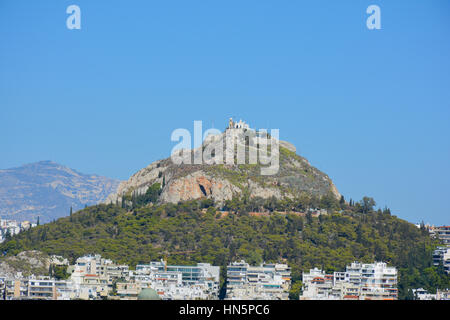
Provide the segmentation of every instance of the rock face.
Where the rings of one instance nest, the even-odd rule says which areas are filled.
[[[274,197],[278,199],[285,197],[294,198],[303,193],[320,196],[331,193],[337,198],[340,198],[340,194],[328,176],[310,165],[307,160],[295,153],[296,148],[288,142],[280,141],[279,170],[275,175],[261,176],[261,165],[257,164],[179,164],[175,164],[171,158],[157,161],[133,175],[129,180],[121,183],[116,191],[106,198],[105,203],[119,203],[123,197],[128,197],[133,194],[138,195],[145,193],[150,186],[156,183],[160,183],[162,187],[159,203],[176,203],[183,201],[205,198],[213,199],[217,204],[223,204],[225,200],[230,200],[234,197],[238,197],[245,193],[251,197],[269,198]],[[226,144],[225,133],[208,138],[204,141],[222,144]],[[233,129],[233,135],[238,136],[245,133],[245,129]],[[190,152],[192,158],[201,148]],[[224,152],[225,159],[229,152]],[[203,144],[203,150],[208,148]]]
[[[223,202],[226,200],[231,200],[234,194],[235,195],[242,191],[225,179],[215,178],[200,170],[181,178],[174,179],[164,188],[160,198],[162,202],[176,203],[180,201],[183,201],[203,198],[201,197],[211,198],[218,202]]]
[[[43,161],[16,168],[4,170],[0,170],[0,217],[5,219],[26,220],[35,222],[39,215],[41,222],[48,222],[52,220],[69,214],[69,210],[72,205],[74,211],[81,209],[86,205],[92,205],[104,201],[109,194],[117,190],[119,181],[112,179],[95,175],[87,175],[50,161]]]

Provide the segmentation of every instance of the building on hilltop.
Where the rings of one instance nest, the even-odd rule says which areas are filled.
[[[250,128],[248,124],[241,120],[238,121],[240,122],[234,122],[232,118],[231,119],[230,117],[229,122],[227,129],[248,129]]]

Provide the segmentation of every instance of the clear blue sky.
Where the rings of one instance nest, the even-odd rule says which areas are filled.
[[[254,128],[280,128],[280,139],[291,141],[312,164],[328,174],[346,198],[360,199],[365,195],[374,197],[380,207],[389,206],[398,217],[411,221],[449,224],[450,156],[450,1],[361,1],[277,1],[273,0],[243,1],[95,1],[91,0],[45,1],[1,0],[0,5],[0,168],[7,168],[41,160],[52,160],[84,172],[124,179],[155,160],[166,157],[174,145],[170,140],[171,131],[181,127],[192,129],[194,120],[203,120],[206,125],[224,128],[229,116],[246,119]],[[80,5],[82,15],[82,30],[67,30],[65,9],[72,4]],[[382,31],[366,29],[366,9],[371,3],[381,6]]]

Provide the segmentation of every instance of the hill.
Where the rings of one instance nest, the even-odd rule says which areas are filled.
[[[8,219],[36,221],[39,215],[41,222],[47,222],[60,217],[68,215],[71,206],[76,210],[104,201],[109,194],[117,189],[119,181],[96,175],[86,175],[51,161],[42,161],[10,169],[0,170],[0,217]]]
[[[246,193],[251,198],[257,198],[266,199],[274,197],[278,200],[286,198],[292,199],[303,193],[311,195],[322,196],[330,194],[339,199],[340,195],[332,181],[327,175],[311,165],[306,159],[297,154],[294,146],[287,142],[275,140],[279,142],[279,170],[274,174],[262,176],[261,171],[264,166],[259,161],[255,164],[237,164],[238,147],[242,145],[247,160],[252,150],[259,155],[262,148],[261,141],[256,136],[261,134],[253,129],[228,129],[220,134],[208,136],[205,140],[202,147],[190,151],[189,157],[194,159],[197,153],[201,153],[211,146],[225,150],[228,142],[227,135],[231,131],[230,136],[234,137],[236,145],[230,150],[233,163],[229,165],[226,161],[228,149],[223,153],[222,164],[193,164],[192,160],[190,164],[176,164],[169,158],[154,162],[147,167],[139,171],[128,180],[121,183],[116,192],[108,197],[105,203],[120,203],[125,200],[131,202],[131,198],[144,194],[152,184],[158,183],[162,186],[161,195],[158,200],[159,203],[174,203],[205,198],[211,199],[217,204],[221,205],[228,200]],[[271,147],[269,138],[267,150]],[[255,143],[250,143],[249,139],[253,139]]]
[[[252,264],[267,262],[287,262],[292,268],[293,283],[291,297],[298,297],[302,272],[318,266],[328,272],[342,270],[353,261],[369,262],[384,261],[399,268],[399,298],[411,298],[411,289],[421,287],[433,291],[437,288],[450,287],[450,280],[441,267],[432,267],[432,253],[438,242],[430,237],[427,231],[392,215],[389,209],[374,210],[375,200],[365,197],[359,202],[345,201],[327,175],[310,165],[307,160],[297,154],[294,146],[280,140],[279,169],[274,175],[262,176],[260,164],[175,164],[171,158],[158,161],[139,171],[108,197],[105,203],[86,208],[69,216],[19,234],[0,245],[0,252],[9,257],[24,251],[37,250],[50,255],[56,254],[74,260],[82,255],[98,253],[105,257],[132,266],[167,257],[169,263],[185,264],[208,262],[222,267],[222,280],[224,284],[226,265],[233,261],[244,259]],[[206,138],[204,146],[187,153],[192,158],[204,149],[207,142],[224,143],[225,133]],[[243,146],[248,154],[253,147],[260,151],[261,144],[247,142]],[[246,134],[245,129],[233,130],[235,136]],[[231,157],[236,157],[237,149],[232,149]]]
[[[389,209],[374,211],[368,198],[360,203],[350,205],[333,200],[319,201],[319,206],[330,211],[315,218],[308,209],[316,199],[305,197],[302,201],[293,202],[266,200],[257,211],[264,211],[265,215],[255,215],[249,210],[255,210],[253,201],[233,199],[222,208],[228,212],[218,211],[211,200],[206,199],[175,204],[152,205],[144,201],[133,209],[112,205],[96,205],[77,212],[70,217],[65,217],[22,233],[0,245],[0,250],[9,256],[28,250],[40,250],[47,254],[61,255],[73,260],[84,254],[99,253],[103,256],[132,266],[167,256],[169,263],[182,263],[207,262],[224,267],[233,260],[244,259],[251,263],[285,261],[292,267],[294,283],[292,297],[297,295],[302,272],[318,265],[328,271],[343,270],[346,264],[356,260],[364,262],[385,261],[399,268],[400,274],[399,286],[401,298],[411,297],[411,288],[424,287],[430,290],[450,286],[449,277],[439,268],[433,267],[431,263],[432,252],[437,243],[423,230],[390,214]],[[297,210],[290,213],[288,208]]]

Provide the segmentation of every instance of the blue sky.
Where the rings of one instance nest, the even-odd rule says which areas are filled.
[[[229,116],[246,119],[254,128],[280,128],[280,138],[296,145],[298,152],[331,177],[343,195],[359,200],[366,194],[375,198],[380,207],[389,206],[397,216],[413,222],[449,223],[450,210],[447,204],[450,190],[450,2],[445,0],[413,1],[280,1],[268,0],[250,1],[95,1],[91,0],[49,1],[1,0],[0,8],[0,168],[7,168],[41,160],[52,160],[84,172],[124,179],[155,160],[167,157],[175,143],[170,141],[170,133],[177,128],[193,129],[193,120],[203,120],[205,127],[225,128]],[[67,30],[66,25],[66,7],[76,3],[81,9],[81,30]],[[381,7],[381,30],[367,30],[366,25],[366,9],[371,3]]]

